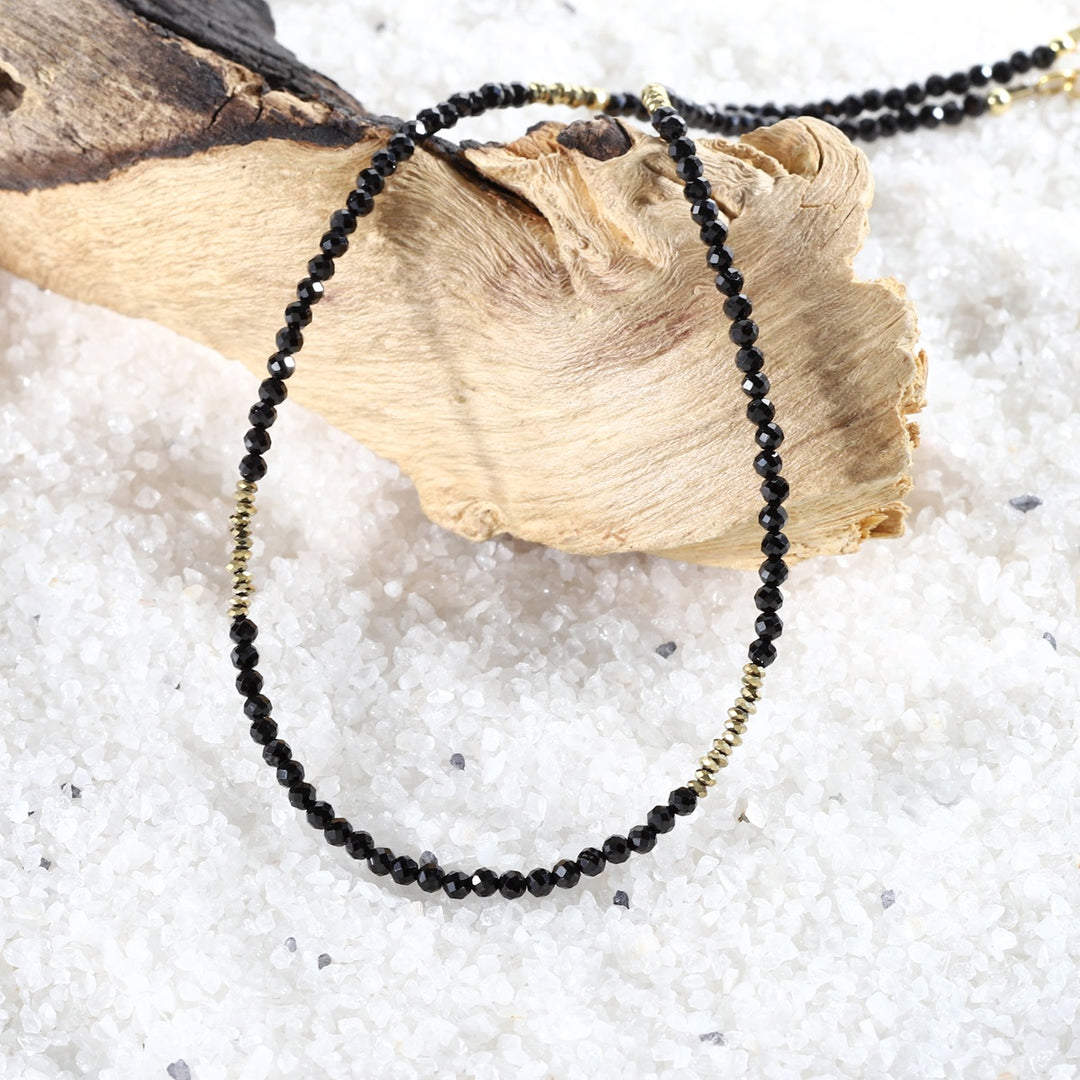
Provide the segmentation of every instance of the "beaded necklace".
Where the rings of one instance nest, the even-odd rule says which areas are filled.
[[[474,92],[455,93],[402,125],[359,174],[344,208],[336,211],[288,307],[255,404],[250,409],[231,522],[232,549],[231,656],[252,737],[294,806],[331,846],[340,847],[378,876],[452,898],[546,896],[556,887],[568,889],[637,853],[651,852],[659,836],[672,830],[677,818],[691,814],[708,792],[746,730],[782,632],[780,587],[786,579],[788,481],[781,475],[783,431],[776,422],[751,302],[726,240],[729,235],[689,130],[690,126],[733,137],[787,117],[810,116],[832,123],[850,138],[867,141],[1007,110],[1015,99],[1034,94],[1065,93],[1080,96],[1080,72],[1048,72],[1029,84],[1008,86],[1017,76],[1048,67],[1080,42],[1079,28],[1029,52],[1015,52],[1009,59],[898,88],[797,106],[706,106],[681,98],[654,82],[639,95],[561,84],[487,83]],[[444,869],[430,858],[418,860],[380,845],[320,799],[288,743],[282,740],[258,669],[257,627],[248,615],[254,588],[249,568],[257,483],[266,475],[270,433],[304,340],[302,333],[361,217],[368,215],[387,181],[424,141],[464,118],[491,110],[539,103],[581,106],[649,122],[667,146],[702,242],[729,327],[756,446],[753,467],[762,479],[760,586],[753,597],[758,612],[739,691],[719,736],[699,762],[693,778],[647,812],[645,822],[548,867],[497,872],[483,866],[471,873]],[[986,94],[977,92],[993,83],[1000,85]]]

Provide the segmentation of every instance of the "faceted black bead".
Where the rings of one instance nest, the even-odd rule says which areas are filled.
[[[947,92],[948,86],[947,80],[941,75],[935,74],[927,78],[925,85],[927,96],[932,97],[939,97],[943,95]]]
[[[276,419],[276,410],[273,405],[267,402],[260,401],[252,406],[249,411],[248,418],[250,424],[257,427],[267,427],[272,426]]]
[[[679,816],[686,816],[693,812],[697,805],[698,799],[694,792],[686,787],[681,787],[672,791],[669,795],[669,805],[675,814]]]
[[[818,104],[823,117],[834,116],[838,114],[839,110],[838,104],[830,99],[826,99]]]
[[[788,481],[782,477],[777,476],[764,480],[760,488],[762,497],[769,503],[778,504],[782,502],[787,498],[789,491]]]
[[[312,278],[322,281],[326,281],[333,277],[335,270],[334,260],[325,254],[321,254],[316,256],[308,262],[307,267],[308,271]]]
[[[323,253],[335,258],[342,255],[349,249],[349,239],[343,230],[332,228],[323,235],[320,241],[320,248]]]
[[[250,643],[244,643],[236,646],[231,653],[231,661],[234,667],[241,670],[250,668],[254,668],[258,661],[258,653],[255,647]]]
[[[304,778],[305,772],[303,765],[297,761],[293,760],[277,767],[276,772],[276,778],[279,784],[285,787],[290,788],[301,782]]]
[[[965,94],[970,88],[971,82],[969,75],[964,72],[957,72],[950,75],[947,81],[948,89],[951,93],[959,95]]]
[[[754,439],[761,448],[769,450],[776,450],[782,443],[784,438],[782,429],[772,421],[767,421],[760,425]]]
[[[295,371],[295,361],[289,353],[280,351],[268,358],[267,365],[268,372],[272,377],[284,380],[290,378]]]
[[[306,812],[306,818],[309,824],[314,828],[322,830],[334,819],[335,815],[332,805],[324,801],[316,801]]]
[[[374,842],[370,834],[364,831],[354,831],[347,839],[344,846],[348,854],[356,860],[366,860],[375,848]],[[290,793],[290,802],[293,795],[298,789],[294,788]]]
[[[722,271],[728,268],[732,265],[734,256],[731,250],[725,245],[712,246],[708,251],[706,258],[708,266],[718,272]]]
[[[514,81],[509,84],[512,105],[515,107],[521,107],[531,102],[531,92],[525,83],[518,81]]]
[[[387,144],[387,150],[400,162],[411,157],[415,149],[415,142],[405,131],[399,131],[392,136]]]
[[[499,875],[487,868],[479,868],[469,877],[473,893],[482,897],[489,897],[499,890]]]
[[[1024,74],[1031,70],[1033,63],[1033,57],[1024,51],[1017,51],[1012,54],[1009,59],[1009,63],[1013,70],[1017,74]]]
[[[775,647],[771,642],[762,638],[758,638],[749,646],[748,655],[751,662],[763,667],[769,666],[775,659],[777,654]]]
[[[501,84],[493,82],[489,82],[484,84],[479,88],[479,92],[484,103],[487,108],[498,108],[503,106],[505,102],[505,94]]]
[[[331,215],[330,224],[331,229],[340,231],[345,234],[350,234],[355,231],[357,224],[357,220],[356,215],[347,209],[338,209]],[[308,317],[308,322],[310,322],[310,311]]]
[[[275,376],[261,381],[259,388],[259,396],[262,401],[274,406],[283,403],[287,397],[287,388],[284,382]]]
[[[602,845],[602,851],[605,858],[608,863],[618,864],[627,861],[631,852],[630,846],[626,837],[616,834],[605,839]]]
[[[799,115],[810,116],[819,119],[823,118],[823,113],[821,105],[817,103],[807,103],[799,108]]]
[[[626,107],[626,95],[619,92],[610,94],[605,110],[605,112],[611,115],[622,115]]]
[[[555,878],[551,870],[543,867],[536,867],[526,875],[526,883],[528,890],[533,896],[542,897],[551,893],[555,886]]]
[[[693,139],[687,137],[675,138],[669,145],[668,150],[669,156],[678,161],[691,157],[695,154],[696,147]],[[673,117],[665,118],[666,119],[673,119]]]
[[[272,705],[270,699],[262,694],[251,695],[245,702],[244,707],[245,715],[252,720],[261,719],[270,716],[272,709]]]
[[[653,807],[647,816],[647,824],[658,834],[666,834],[674,828],[675,812],[670,806],[661,804]]]
[[[964,112],[960,105],[952,101],[948,101],[942,107],[943,115],[943,119],[946,124],[954,126],[960,124],[964,117]]]
[[[773,612],[764,612],[755,620],[755,631],[762,639],[771,640],[781,636],[783,624],[779,616]]]
[[[462,899],[469,895],[472,890],[469,877],[461,871],[454,871],[445,875],[442,886],[444,892],[452,899]]]
[[[570,889],[577,885],[581,878],[581,868],[575,860],[563,859],[556,863],[552,870],[556,886],[565,889]]]
[[[352,832],[351,825],[346,818],[336,817],[330,820],[324,828],[324,835],[327,842],[333,846],[344,846]]]
[[[776,586],[762,586],[755,594],[755,604],[760,611],[767,612],[774,611],[782,607],[783,601],[783,597],[781,591]]]
[[[478,116],[484,113],[487,109],[482,96],[478,90],[473,90],[468,93],[472,110],[472,115]]]
[[[322,282],[311,278],[305,278],[298,282],[296,291],[299,300],[304,303],[310,305],[316,304],[323,296],[325,292],[325,287]]]
[[[984,96],[976,94],[969,94],[964,97],[963,105],[964,113],[970,117],[976,117],[980,116],[987,111],[988,105]]]
[[[853,121],[845,120],[838,125],[840,131],[849,139],[856,139],[858,132],[858,127]]]
[[[252,723],[249,730],[250,735],[253,741],[260,745],[265,745],[276,738],[278,734],[278,727],[275,721],[269,718],[263,718]]]
[[[777,531],[766,533],[761,542],[760,547],[761,552],[768,556],[781,556],[787,553],[790,547],[790,543],[786,535],[782,532]]]
[[[679,111],[672,105],[665,105],[659,107],[650,114],[650,119],[659,120],[667,116],[674,115]],[[684,112],[686,112],[686,103],[684,102],[682,106]]]
[[[745,294],[739,293],[734,296],[727,298],[723,306],[723,310],[728,317],[734,320],[744,319],[749,317],[752,314],[753,306],[749,298]]]
[[[896,117],[889,113],[883,113],[877,119],[880,134],[884,137],[892,137],[899,131],[899,123]]]
[[[854,95],[849,95],[840,102],[840,108],[843,114],[849,117],[854,117],[859,115],[863,110],[863,105],[861,97]]]
[[[760,476],[765,477],[776,475],[781,471],[782,465],[781,456],[774,451],[766,450],[758,454],[754,460],[754,466],[755,470]]]
[[[764,357],[760,349],[755,346],[748,347],[739,349],[736,355],[735,362],[739,370],[746,374],[752,374],[761,370],[764,362]]]
[[[420,866],[417,873],[417,883],[421,890],[428,893],[433,893],[438,891],[442,888],[444,879],[444,871],[435,863],[427,863]]]
[[[909,83],[905,89],[905,96],[908,104],[920,104],[925,100],[926,94],[922,85],[918,83]]]
[[[240,617],[233,622],[230,628],[230,639],[235,643],[249,642],[256,639],[258,632],[256,624],[246,617]]]
[[[876,118],[867,117],[860,120],[858,126],[858,136],[865,141],[870,142],[876,140],[881,133],[879,124]]]
[[[687,182],[683,185],[683,191],[684,197],[688,202],[692,203],[702,202],[710,198],[712,191],[710,181],[703,176]]]
[[[893,87],[884,93],[883,98],[883,102],[886,107],[894,111],[903,108],[906,102],[906,98],[903,89]]]
[[[428,107],[422,110],[417,114],[416,119],[421,126],[421,130],[424,137],[428,137],[435,134],[443,128],[442,119],[437,109]]]
[[[289,326],[303,327],[310,324],[312,317],[311,306],[298,300],[287,305],[284,311],[285,324]]]
[[[357,190],[366,191],[373,196],[378,195],[385,187],[384,177],[375,169],[368,167],[358,173],[355,184]]]
[[[518,871],[507,871],[501,875],[499,883],[499,892],[504,898],[515,899],[524,895],[527,890],[527,884],[525,876]]]
[[[368,866],[372,873],[378,876],[385,876],[390,873],[395,855],[389,847],[376,847],[367,857]]]
[[[646,853],[652,850],[655,846],[657,838],[657,831],[650,825],[638,825],[630,829],[626,838],[632,851],[636,853]]]
[[[748,374],[741,384],[741,388],[748,397],[755,398],[764,397],[769,391],[771,384],[769,380],[765,374],[761,372]]]
[[[743,274],[734,267],[729,267],[718,274],[715,279],[716,288],[724,295],[730,296],[739,293],[744,285]]]
[[[244,438],[244,444],[249,453],[256,454],[265,454],[269,449],[271,445],[271,438],[268,432],[262,427],[257,427],[249,429]]]
[[[1033,63],[1036,68],[1045,69],[1053,65],[1056,55],[1053,49],[1045,45],[1039,45],[1032,50],[1031,57]]]
[[[265,476],[267,470],[266,461],[259,455],[247,455],[240,461],[239,472],[242,479],[249,482],[256,482]]]
[[[693,203],[691,209],[691,218],[700,226],[704,226],[715,220],[719,214],[719,208],[716,202],[710,198],[702,201]]]
[[[1007,61],[1002,60],[997,62],[992,65],[992,74],[993,80],[1001,84],[1006,84],[1013,78],[1014,72],[1011,64]]]
[[[445,128],[449,128],[454,126],[461,117],[458,111],[449,101],[444,101],[437,104],[435,108],[437,110]]]
[[[391,175],[397,168],[398,161],[396,156],[389,150],[384,148],[376,152],[373,156],[370,163],[370,168],[374,169],[378,174],[384,177]],[[440,106],[440,114],[443,108]]]
[[[920,125],[929,128],[936,128],[944,119],[944,110],[939,106],[924,105],[919,111],[918,118]]]
[[[760,107],[760,114],[767,117],[780,117],[780,109],[772,102],[768,102]]]
[[[606,865],[606,859],[601,851],[591,846],[582,850],[577,857],[577,862],[583,874],[590,877],[598,876],[604,869]]]
[[[968,76],[972,86],[977,87],[983,87],[989,84],[993,77],[993,71],[991,65],[976,65],[969,70]]]
[[[704,166],[700,159],[695,156],[691,156],[680,159],[676,165],[676,173],[679,178],[685,181],[693,180],[702,176],[704,171]]]
[[[655,127],[660,137],[670,142],[686,135],[687,127],[683,119],[677,115],[671,115],[659,119]]]
[[[724,222],[717,220],[702,226],[700,230],[700,236],[702,241],[709,246],[717,246],[722,245],[726,242],[728,235],[728,227]]]
[[[862,95],[862,101],[863,107],[867,110],[876,112],[882,108],[883,102],[883,96],[881,92],[871,88]]]
[[[766,505],[759,513],[758,518],[759,524],[768,531],[773,532],[779,531],[786,525],[788,518],[788,511],[781,506]]]
[[[290,744],[280,739],[275,739],[264,746],[262,753],[263,758],[266,763],[275,767],[285,763],[293,758]]]
[[[788,575],[788,567],[781,557],[768,557],[761,565],[759,569],[759,577],[764,584],[772,586],[781,585],[786,579]]]
[[[237,676],[235,683],[237,690],[241,696],[247,697],[259,693],[263,685],[263,676],[257,670],[249,669],[241,671]]]
[[[374,195],[366,189],[358,189],[350,192],[346,200],[346,207],[356,218],[368,215],[374,207]]]
[[[291,805],[296,809],[308,810],[317,803],[316,790],[310,783],[300,783],[290,788],[287,798]]]
[[[910,110],[905,108],[897,113],[897,123],[901,131],[909,133],[915,131],[919,124],[918,117],[915,113]]]
[[[408,885],[416,881],[418,870],[418,863],[408,855],[398,855],[393,860],[390,867],[390,875],[397,884]]]
[[[455,108],[460,117],[468,117],[477,115],[473,108],[472,99],[467,92],[456,92],[448,96],[447,102]]]
[[[758,328],[755,322],[749,319],[739,319],[734,322],[729,330],[729,336],[733,343],[740,346],[752,345],[756,342],[758,335]]]

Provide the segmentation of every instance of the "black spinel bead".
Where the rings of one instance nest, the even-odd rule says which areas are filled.
[[[760,107],[760,113],[762,116],[779,118],[781,115],[781,111],[775,103],[771,102],[768,102]]]
[[[398,855],[393,860],[390,867],[390,875],[397,884],[408,885],[416,881],[418,870],[418,863],[408,855]]]
[[[417,873],[417,883],[421,890],[428,893],[434,893],[442,889],[444,878],[444,871],[435,863],[427,863],[420,866]]]
[[[695,156],[691,156],[682,159],[677,162],[676,169],[676,173],[680,179],[687,181],[695,179],[702,176],[704,169],[703,164],[699,158]]]
[[[275,376],[261,381],[259,389],[260,400],[274,406],[281,404],[287,399],[287,388],[284,382]]]
[[[772,586],[782,585],[788,575],[788,567],[781,557],[768,557],[761,565],[759,569],[759,577],[764,584]]]
[[[773,612],[764,612],[755,620],[755,631],[761,639],[771,640],[779,637],[782,633],[783,623],[779,616]]]
[[[944,123],[954,126],[961,123],[964,117],[964,112],[961,106],[955,102],[949,100],[942,107]]]
[[[479,88],[479,92],[484,103],[487,108],[498,108],[503,106],[505,102],[505,96],[503,88],[501,84],[493,82],[489,82],[484,84]]]
[[[1015,73],[1020,74],[1024,74],[1031,70],[1034,62],[1032,56],[1023,51],[1017,51],[1012,54],[1009,59],[1009,63]]]
[[[390,175],[396,170],[398,163],[396,156],[388,149],[384,148],[377,151],[373,156],[370,163],[370,168],[374,169],[380,176],[385,177]],[[440,114],[443,106],[439,106]]]
[[[249,453],[256,454],[265,454],[269,449],[271,445],[271,438],[268,432],[262,427],[254,427],[247,432],[244,438],[244,444]]]
[[[350,192],[346,200],[346,207],[354,216],[359,217],[368,215],[374,207],[374,195],[365,189],[358,189]]]
[[[939,106],[924,105],[920,110],[918,114],[919,123],[923,126],[929,128],[936,128],[944,119],[944,110]]]
[[[775,660],[777,653],[774,645],[769,640],[758,638],[749,646],[748,655],[751,662],[763,667],[767,667]]]
[[[251,696],[245,701],[244,708],[245,715],[252,720],[261,719],[270,716],[272,710],[272,706],[269,698],[261,694],[256,694]]]
[[[268,373],[273,377],[285,380],[291,377],[295,370],[295,361],[289,353],[280,351],[268,358],[267,365]]]
[[[651,851],[655,846],[657,838],[657,831],[650,825],[639,825],[630,829],[627,835],[628,844],[633,852],[643,854]]]
[[[719,272],[728,269],[732,264],[734,256],[731,250],[726,245],[714,245],[707,253],[706,260],[709,267],[715,271]]]
[[[324,837],[331,846],[344,846],[352,832],[351,825],[346,818],[336,817],[330,820],[324,828]]]
[[[723,306],[723,310],[728,317],[735,320],[748,318],[752,314],[753,306],[746,294],[739,293],[734,296],[727,298]]]
[[[755,605],[761,612],[772,612],[783,606],[783,597],[780,589],[774,586],[761,586],[755,594]]]
[[[849,140],[855,139],[858,134],[858,128],[856,124],[848,120],[844,120],[839,123],[838,128]]]
[[[346,208],[336,210],[332,215],[330,219],[330,227],[346,234],[351,234],[355,231],[357,224],[357,219],[355,214]]]
[[[329,229],[322,237],[320,241],[320,248],[324,254],[335,258],[342,255],[348,250],[349,244],[348,238],[342,229]]]
[[[687,126],[683,119],[677,115],[670,115],[659,119],[655,126],[660,137],[670,142],[686,135],[687,131]]]
[[[918,83],[911,83],[904,89],[905,97],[908,103],[913,105],[922,103],[925,99],[926,95],[925,91],[922,85]]]
[[[260,745],[264,745],[277,738],[278,732],[278,727],[275,721],[269,718],[263,718],[252,723],[249,732],[251,737],[254,742]]]
[[[373,196],[378,195],[385,187],[384,177],[374,168],[368,167],[358,173],[355,184],[355,189],[366,191]]]
[[[413,138],[404,131],[399,131],[392,136],[387,144],[387,148],[395,157],[400,162],[405,160],[413,155],[415,148],[415,143]]]
[[[824,115],[820,103],[807,103],[799,108],[799,115],[809,116],[820,120]]]
[[[939,97],[945,94],[948,89],[948,84],[946,79],[942,75],[934,74],[927,78],[925,86],[927,96],[932,97]]]
[[[820,110],[823,117],[836,116],[839,112],[839,106],[829,98],[819,103]]]
[[[421,126],[421,132],[424,137],[432,136],[442,129],[443,126],[442,119],[437,109],[431,108],[425,108],[417,114],[416,119]]]
[[[760,425],[754,439],[761,448],[769,450],[776,450],[782,443],[784,438],[782,429],[772,421],[766,421]]]
[[[988,107],[985,96],[976,94],[967,94],[963,101],[963,107],[965,114],[971,117],[977,117],[983,115],[986,111]]]
[[[864,109],[875,112],[881,109],[883,104],[883,93],[875,89],[872,89],[865,92],[862,96],[862,104]]]
[[[556,880],[551,870],[543,867],[536,867],[526,875],[526,884],[529,892],[534,896],[541,897],[550,894],[555,886]]]
[[[752,374],[761,370],[764,362],[764,357],[760,349],[755,346],[749,346],[738,350],[735,360],[736,365],[740,371],[746,374]]]
[[[781,530],[786,524],[788,519],[788,511],[781,506],[766,505],[759,513],[758,518],[759,525],[771,533]]]
[[[243,480],[250,482],[256,482],[265,476],[267,470],[266,461],[259,455],[247,455],[240,461],[239,474]]]
[[[1056,55],[1053,49],[1045,45],[1039,45],[1032,50],[1031,57],[1032,62],[1035,67],[1041,69],[1045,69],[1051,67],[1056,59]]]
[[[771,384],[767,376],[761,372],[748,374],[741,384],[741,388],[748,397],[755,398],[764,397],[769,391]],[[770,415],[765,419],[771,419]]]
[[[760,476],[765,477],[776,475],[781,471],[782,465],[782,460],[779,454],[771,450],[765,450],[758,454],[755,458],[753,462],[755,470]]]
[[[455,871],[446,874],[443,881],[442,887],[447,896],[453,899],[462,899],[472,892],[469,876],[459,871]]]
[[[285,787],[290,788],[303,781],[305,773],[303,765],[298,761],[292,760],[276,768],[276,778],[279,784]]]
[[[716,288],[723,294],[729,296],[734,295],[741,291],[745,283],[742,273],[734,267],[730,267],[718,273],[715,279]]]
[[[291,805],[297,809],[308,810],[317,803],[316,790],[312,784],[304,782],[293,786],[289,791],[287,798]]]
[[[858,136],[865,141],[870,142],[876,140],[881,133],[879,123],[876,118],[866,117],[859,121],[858,126]]]
[[[322,281],[328,280],[333,277],[335,271],[335,267],[333,259],[325,254],[321,254],[316,256],[308,262],[307,267],[309,273],[312,277]]]
[[[687,816],[695,810],[698,800],[694,792],[686,787],[681,787],[672,791],[669,795],[669,805],[675,814],[679,816]]]
[[[456,92],[448,96],[447,102],[455,108],[460,117],[467,117],[476,115],[473,109],[471,98],[467,92]]]
[[[482,897],[489,897],[499,890],[499,875],[487,868],[479,868],[469,877],[473,893]]]
[[[683,186],[683,194],[687,201],[691,203],[704,202],[710,198],[712,191],[710,181],[703,176],[686,182]]]
[[[608,114],[613,115],[622,115],[626,107],[626,95],[620,92],[616,92],[609,95],[608,101],[604,111]]]
[[[970,82],[973,87],[984,87],[989,84],[993,77],[993,71],[991,65],[976,65],[969,70],[968,75]]]
[[[249,423],[256,427],[267,427],[272,426],[276,419],[276,409],[269,402],[261,401],[252,406],[249,412],[248,417]]]
[[[527,884],[525,876],[518,871],[507,871],[500,876],[499,883],[499,892],[504,898],[515,899],[524,895],[527,890]]]
[[[947,81],[948,89],[951,93],[959,95],[965,94],[970,88],[971,82],[969,75],[964,72],[956,72],[949,77]]]
[[[334,818],[335,814],[332,805],[324,801],[316,801],[306,812],[306,819],[313,828],[324,830]]]
[[[264,761],[270,765],[276,767],[285,763],[292,758],[291,748],[287,742],[279,739],[275,739],[264,746],[262,753]]]
[[[861,97],[854,95],[849,95],[841,101],[840,106],[841,112],[848,117],[854,117],[859,115],[863,110],[863,105]]]
[[[608,837],[602,844],[602,851],[605,858],[608,863],[618,864],[627,861],[631,852],[630,846],[626,837],[617,834]]]
[[[287,326],[305,327],[310,324],[312,317],[311,306],[298,300],[287,305],[284,311],[284,318]]]
[[[897,123],[901,131],[908,133],[915,131],[919,123],[917,114],[906,108],[899,111],[896,116]]]
[[[478,116],[482,114],[486,111],[487,107],[479,90],[471,90],[468,93],[473,116]]]
[[[724,222],[717,220],[702,226],[699,234],[702,241],[709,246],[717,246],[722,245],[726,242],[728,235],[728,227]]]
[[[755,343],[758,336],[758,328],[755,322],[749,319],[739,319],[734,322],[729,330],[729,336],[733,343],[739,346],[747,346]]]
[[[513,107],[521,107],[531,102],[531,92],[526,84],[519,81],[513,81],[509,85]]]
[[[261,692],[264,682],[262,674],[253,668],[241,671],[237,676],[235,683],[238,693],[245,698]]]
[[[760,548],[761,552],[768,556],[783,556],[790,550],[790,543],[786,535],[782,532],[767,532],[761,541]]]
[[[445,128],[449,128],[454,126],[460,118],[460,115],[455,107],[446,100],[435,105]]]
[[[883,102],[886,107],[894,111],[903,108],[906,103],[906,99],[903,89],[893,87],[886,92],[883,97]]]
[[[353,858],[359,860],[366,860],[375,848],[374,842],[370,834],[364,831],[353,831],[347,839],[344,846],[348,854]],[[290,802],[293,795],[298,789],[294,788],[290,793]]]
[[[590,877],[595,877],[603,871],[606,865],[605,855],[597,848],[589,847],[582,850],[577,857],[577,862],[583,874]]]
[[[778,476],[764,480],[760,488],[763,499],[772,504],[778,504],[784,501],[789,493],[789,485],[787,480]]]
[[[368,866],[372,873],[378,876],[385,876],[390,873],[395,856],[392,850],[387,847],[376,847],[367,857]]]
[[[661,804],[653,807],[647,816],[647,824],[658,834],[666,834],[674,828],[675,812],[669,805]]]
[[[288,355],[299,351],[303,345],[303,338],[302,333],[298,326],[292,325],[286,325],[277,331],[276,340],[278,352]]]
[[[231,652],[231,661],[236,668],[240,670],[254,668],[258,661],[258,653],[254,645],[250,643],[238,644]]]
[[[691,218],[700,226],[704,226],[715,220],[719,214],[719,208],[716,202],[710,198],[703,201],[694,203],[691,208]]]
[[[690,138],[686,137],[677,138],[670,142],[668,149],[669,156],[678,161],[693,156],[696,149],[694,141]],[[666,117],[665,120],[678,119],[675,117]]]
[[[1011,64],[1007,61],[1002,60],[997,62],[992,65],[992,74],[993,80],[1001,84],[1006,84],[1013,78],[1014,72]]]
[[[309,306],[317,303],[324,296],[325,288],[321,281],[308,277],[300,280],[297,285],[296,291],[299,301]]]
[[[556,863],[552,870],[555,883],[559,888],[570,889],[577,885],[581,878],[581,868],[575,860],[563,859]]]
[[[230,639],[236,644],[252,641],[256,639],[258,632],[256,624],[251,620],[245,617],[242,617],[235,620],[230,627]]]
[[[889,113],[883,113],[877,119],[880,134],[884,137],[892,137],[899,131],[899,123],[896,117]]]

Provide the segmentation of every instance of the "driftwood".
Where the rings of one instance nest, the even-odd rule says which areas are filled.
[[[503,532],[580,554],[636,550],[703,563],[750,567],[760,561],[753,441],[720,301],[664,146],[640,125],[602,116],[564,127],[531,108],[522,120],[535,125],[509,145],[433,140],[399,171],[357,230],[309,330],[291,396],[399,465],[415,482],[424,510],[433,521],[477,541]],[[278,46],[262,0],[220,0],[197,17],[182,0],[6,0],[0,19],[0,248],[1,265],[52,290],[165,324],[261,374],[294,284],[359,170],[401,121],[375,115]],[[865,157],[829,124],[789,120],[734,141],[697,140],[754,303],[784,443],[793,558],[853,550],[864,538],[900,535],[916,428],[905,417],[922,406],[926,359],[916,351],[915,316],[896,281],[854,282],[851,262],[865,235],[872,184]]]

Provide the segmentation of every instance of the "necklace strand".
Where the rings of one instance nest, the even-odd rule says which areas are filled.
[[[255,404],[250,408],[230,527],[232,542],[231,658],[252,737],[294,805],[332,846],[342,847],[374,874],[454,898],[544,896],[557,887],[567,889],[632,855],[652,851],[659,836],[672,830],[677,818],[693,813],[742,739],[782,632],[780,587],[787,578],[787,481],[781,476],[783,431],[775,421],[753,307],[727,241],[728,235],[688,125],[734,135],[791,115],[820,115],[837,123],[849,137],[873,138],[887,133],[882,120],[893,115],[898,130],[909,130],[905,104],[948,93],[961,94],[992,79],[1004,83],[1033,66],[1046,69],[1060,54],[1076,47],[1079,29],[1031,52],[945,79],[936,75],[903,91],[869,92],[834,105],[829,101],[806,107],[701,106],[677,97],[660,84],[649,84],[640,96],[562,84],[487,83],[473,92],[457,93],[405,123],[360,173],[343,209],[337,210],[288,307]],[[317,793],[289,744],[281,739],[258,665],[257,627],[248,615],[254,588],[249,568],[258,483],[265,476],[277,406],[283,404],[306,327],[360,219],[370,213],[387,180],[413,153],[416,146],[466,116],[534,103],[578,105],[647,120],[667,145],[702,242],[727,319],[757,450],[753,465],[762,480],[760,585],[754,598],[758,613],[738,694],[717,737],[690,779],[647,813],[645,822],[547,867],[498,873],[484,866],[470,873],[444,870],[436,861],[420,861],[377,844],[367,831],[356,829]],[[979,106],[936,106],[948,124],[983,113],[996,93],[1000,112],[1021,90],[992,92]],[[872,119],[875,129],[835,119],[883,107],[891,111]],[[1075,72],[1055,80],[1055,88],[1076,94]],[[937,126],[936,116],[913,125]],[[1049,84],[1047,75],[1032,90]]]

